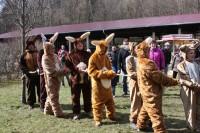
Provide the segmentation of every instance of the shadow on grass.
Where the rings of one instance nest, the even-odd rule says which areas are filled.
[[[129,94],[127,95],[115,95],[115,98],[129,98],[130,97]]]
[[[118,105],[119,104],[115,105],[115,109],[130,109],[131,104],[130,106],[130,104]]]
[[[130,123],[129,120],[129,115],[131,114],[127,113],[116,112],[117,123],[121,124],[125,124]]]
[[[176,119],[172,118],[166,118],[165,121],[167,129],[169,133],[191,133],[191,131],[186,128],[186,124],[185,120]]]
[[[180,97],[180,94],[166,94],[166,93],[162,96],[171,97],[173,96],[175,98]]]
[[[62,109],[65,110],[72,110],[72,105],[70,104],[61,104]]]

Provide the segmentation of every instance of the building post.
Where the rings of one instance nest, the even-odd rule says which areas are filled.
[[[157,39],[154,37],[156,37],[155,32],[152,32],[152,36],[153,40]]]
[[[180,26],[178,29],[178,34],[182,34],[180,33],[182,32]]]

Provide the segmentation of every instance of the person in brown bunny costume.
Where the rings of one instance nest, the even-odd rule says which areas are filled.
[[[89,59],[91,54],[85,50],[84,45],[82,42],[90,35],[90,32],[87,32],[83,34],[78,38],[75,38],[70,36],[64,37],[71,43],[73,43],[74,48],[72,52],[69,55],[65,56],[65,61],[66,67],[68,67],[70,71],[70,76],[69,80],[71,89],[72,107],[73,113],[74,114],[73,118],[74,120],[78,120],[80,118],[80,114],[81,108],[80,101],[81,91],[83,95],[84,110],[85,112],[88,116],[91,116],[91,84],[90,79],[87,73],[87,68]]]
[[[161,86],[174,86],[178,84],[178,81],[174,79],[168,77],[159,70],[156,65],[153,61],[149,59],[149,52],[150,48],[149,45],[152,41],[152,40],[151,36],[144,41],[139,44],[136,48],[137,59],[137,67],[136,72],[137,70],[137,76],[138,84],[142,99],[143,103],[137,120],[137,126],[138,130],[145,130],[146,128],[146,121],[150,116],[150,119],[152,123],[152,127],[155,133],[166,133],[166,130],[163,117],[162,108],[162,101],[163,87]]]
[[[92,87],[92,102],[93,116],[95,121],[95,125],[98,127],[101,126],[102,116],[103,107],[105,106],[106,108],[106,113],[107,117],[111,120],[115,120],[115,111],[114,102],[112,94],[111,83],[111,79],[115,77],[116,75],[116,73],[112,70],[111,63],[108,56],[106,54],[107,49],[109,44],[112,40],[114,36],[114,32],[105,39],[106,40],[94,41],[90,42],[97,47],[96,48],[95,52],[92,55],[89,60],[88,71],[89,76],[91,77]]]

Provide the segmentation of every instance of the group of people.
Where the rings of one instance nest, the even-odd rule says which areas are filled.
[[[156,42],[150,37],[139,43],[131,42],[127,39],[124,39],[123,44],[118,53],[115,46],[112,47],[111,58],[107,54],[108,47],[114,36],[114,33],[110,34],[107,38],[100,40],[95,40],[90,42],[96,47],[95,53],[88,52],[85,48],[83,42],[91,33],[87,32],[76,38],[69,36],[65,37],[69,42],[73,44],[73,50],[69,53],[65,52],[61,49],[57,56],[54,49],[54,45],[59,33],[55,33],[49,40],[43,35],[41,35],[42,45],[37,47],[33,41],[27,41],[27,45],[25,53],[21,56],[20,65],[23,72],[27,78],[28,97],[27,102],[31,109],[34,108],[34,104],[36,101],[35,86],[37,86],[38,102],[39,100],[41,110],[47,115],[53,115],[57,117],[65,117],[59,102],[59,91],[62,77],[67,75],[69,84],[71,88],[72,108],[74,114],[73,119],[76,120],[80,119],[81,106],[80,105],[80,95],[83,94],[84,110],[88,117],[94,116],[93,117],[96,126],[98,127],[102,125],[102,116],[103,108],[106,107],[106,114],[107,118],[116,122],[115,107],[113,96],[115,96],[115,91],[118,75],[122,72],[124,76],[123,81],[123,89],[124,95],[127,95],[129,88],[131,105],[130,112],[130,122],[132,128],[141,131],[145,131],[152,129],[157,133],[165,133],[166,131],[162,110],[162,102],[163,86],[172,86],[181,85],[181,98],[183,103],[188,127],[192,130],[200,130],[200,106],[200,90],[200,78],[199,65],[195,57],[195,50],[198,43],[194,42],[180,47],[181,59],[177,65],[178,74],[180,78],[178,79],[168,77],[162,70],[166,70],[166,61],[165,57],[166,51],[162,51],[156,46]]]
[[[167,77],[163,71],[165,65],[161,61],[164,60],[165,56],[163,56],[161,49],[157,48],[154,46],[156,42],[150,39],[146,39],[145,41],[139,44],[130,43],[130,50],[132,54],[130,57],[127,57],[127,64],[126,66],[129,77],[129,83],[131,95],[130,94],[131,102],[131,116],[130,114],[131,127],[134,129],[144,130],[148,130],[149,127],[153,128],[154,132],[166,132],[165,126],[163,121],[162,106],[162,100],[163,86],[169,86],[180,85],[180,96],[183,103],[185,114],[187,127],[192,131],[200,132],[200,126],[199,122],[200,116],[200,96],[199,98],[200,92],[200,75],[199,71],[200,66],[199,57],[195,55],[199,53],[199,42],[191,42],[185,45],[179,46],[179,50],[172,59],[172,63],[176,63],[176,68],[177,70],[173,76],[175,78],[178,73],[178,80],[172,78]],[[154,52],[157,51],[157,54],[153,55],[152,52]],[[160,56],[160,62],[154,59],[159,59]],[[149,126],[149,120],[151,121]]]

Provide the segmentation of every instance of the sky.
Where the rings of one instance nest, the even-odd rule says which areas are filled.
[[[0,1],[0,13],[3,7],[3,2],[1,2],[1,0]]]

